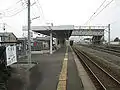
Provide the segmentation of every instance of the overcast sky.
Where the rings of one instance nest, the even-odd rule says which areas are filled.
[[[37,19],[32,21],[32,25],[44,25],[47,23],[52,23],[55,25],[75,25],[80,26],[85,24],[85,23],[96,10],[101,4],[104,0],[39,0],[40,4],[40,7],[39,4],[38,5],[37,0],[31,0],[31,3],[35,3],[33,2],[36,1],[36,4],[32,5],[31,8],[31,18],[34,18],[39,16],[41,17]],[[23,32],[22,31],[22,26],[27,25],[27,9],[25,9],[20,13],[12,17],[11,16],[13,13],[17,12],[10,8],[18,8],[15,10],[21,10],[21,8],[25,7],[25,0],[21,0],[22,1],[18,3],[15,2],[21,1],[19,0],[0,0],[0,13],[1,13],[5,15],[0,15],[0,23],[5,23],[7,24],[6,28],[7,32],[13,32],[17,37],[21,37]],[[120,0],[115,0],[105,9],[87,25],[107,25],[110,23],[114,23],[112,24],[111,25],[111,37],[112,39],[116,37],[116,36],[120,37]],[[0,31],[2,31],[2,24],[0,24]],[[110,2],[112,0],[107,0],[106,3],[106,4]],[[6,17],[6,16],[10,16],[10,17]],[[7,8],[8,10],[8,11],[6,10]],[[39,6],[39,10],[38,8]],[[11,9],[8,9],[9,8]]]

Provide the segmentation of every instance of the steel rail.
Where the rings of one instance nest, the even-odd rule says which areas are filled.
[[[102,47],[94,46],[83,45],[83,46],[94,49],[95,50],[101,51],[111,54],[115,55],[119,57],[120,57],[120,51],[118,50],[113,49],[109,48]]]
[[[102,83],[97,77],[93,71],[91,69],[84,61],[81,57],[79,57],[82,61],[84,64],[92,74],[95,78],[101,87],[105,90],[106,90],[106,89]],[[77,50],[78,49],[74,49],[74,50],[77,55],[78,57],[79,55],[79,54]]]
[[[120,53],[120,50],[118,50],[106,47],[95,46],[96,48],[105,49],[106,50],[115,52]]]
[[[95,48],[91,48],[93,49],[105,52],[115,55],[120,57],[120,51],[107,48],[105,48],[93,47]]]
[[[85,53],[76,48],[72,48],[74,49],[76,53],[84,64],[84,66],[85,64],[88,69],[93,75],[102,87],[104,90],[107,90],[106,86],[103,84],[105,83],[100,80],[99,79],[97,75],[95,75],[95,74],[88,64],[84,61],[82,57],[80,57],[80,54],[87,59],[99,69],[102,71],[104,72],[102,73],[104,73],[109,77],[116,82],[116,85],[117,83],[120,87],[120,82],[107,72],[103,69],[101,69],[103,68],[99,66],[99,65],[89,58],[89,56],[85,55]]]

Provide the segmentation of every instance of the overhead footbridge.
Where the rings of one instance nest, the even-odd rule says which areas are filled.
[[[71,36],[92,36],[92,41],[90,41],[94,44],[101,44],[103,42],[104,34],[105,29],[109,27],[107,26],[75,26],[73,31],[72,32]]]

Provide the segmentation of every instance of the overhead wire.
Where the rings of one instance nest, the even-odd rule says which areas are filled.
[[[43,15],[44,18],[44,13],[41,5],[39,1],[40,0],[36,0],[38,3],[38,8],[40,8]]]
[[[16,2],[16,5],[10,7],[4,10],[4,12],[8,12],[2,17],[12,17],[18,14],[27,8],[27,1],[26,0],[22,1],[24,0],[18,0],[20,1]],[[5,23],[6,26],[8,27],[16,30],[16,29]],[[31,7],[32,6],[36,3],[31,3]],[[16,7],[17,5],[17,9]],[[21,4],[22,4],[22,5],[21,6]],[[3,24],[4,24],[4,23],[3,22]]]
[[[5,12],[10,13],[11,13],[16,11],[20,9],[18,8],[21,8],[21,2],[24,7],[24,3],[20,0],[14,4],[10,7],[8,8],[3,11],[3,12],[7,13]]]
[[[85,24],[87,24],[89,21],[93,20],[96,17],[105,9],[115,0],[112,0],[107,4],[98,13],[97,12],[93,14],[90,18]],[[105,2],[107,1],[105,0],[106,1],[102,3],[100,7],[102,7],[102,5],[104,5]],[[98,9],[97,9],[98,10]],[[97,14],[96,13],[97,13]],[[95,14],[96,14],[96,15]],[[95,16],[94,15],[95,15]],[[93,17],[94,16],[94,17]]]
[[[4,15],[3,15],[3,17],[12,17],[18,14],[27,8],[27,1],[26,0],[19,0],[19,1],[17,1],[15,4],[12,5],[13,5],[6,9],[3,12]],[[43,10],[39,2],[39,0],[34,0],[35,1],[35,3],[33,3],[31,6],[33,6],[34,4],[36,4],[37,7],[40,13],[42,13],[40,16],[44,19],[46,19],[44,18]],[[20,5],[17,5],[22,3],[21,7]],[[33,14],[36,17],[36,15],[33,13]],[[17,8],[15,6],[17,6]],[[39,18],[41,20],[41,19]],[[36,2],[37,2],[37,3]],[[18,7],[19,6],[19,7]]]
[[[98,16],[105,8],[111,4],[114,0],[112,0],[100,11],[94,18]],[[120,22],[120,17],[119,19],[108,24],[114,24],[118,22],[119,20]]]
[[[36,16],[34,12],[33,11],[32,13],[35,18]]]
[[[23,5],[25,8],[26,4],[23,4],[23,1],[22,4],[22,6],[17,4],[21,4],[21,0],[20,0],[14,4],[12,4],[14,5],[4,10],[3,13],[4,14],[3,17],[9,17],[13,16],[17,14],[23,10]],[[17,7],[16,8],[16,6],[17,6]],[[19,7],[18,8],[18,6],[19,6]]]
[[[9,7],[6,9],[4,10],[9,10],[11,8],[15,5],[19,3],[20,2],[22,1],[20,0],[18,1],[13,5]]]
[[[32,9],[31,11],[35,19],[36,15],[35,12],[32,12],[36,10],[32,10],[35,8],[34,7],[30,8]],[[34,0],[35,5],[36,3],[36,1]],[[32,19],[31,18],[31,20],[32,20]]]
[[[22,5],[22,7],[17,10],[18,11],[13,13],[15,14],[9,15],[4,16],[6,17],[12,17],[20,13],[27,8],[27,4],[26,3]],[[32,3],[31,6],[32,6],[36,3]]]
[[[93,19],[98,16],[101,12],[109,6],[114,0],[111,0],[106,6],[95,15]]]
[[[44,21],[45,19],[45,18],[43,10],[41,5],[39,1],[40,0],[34,0],[37,2],[36,5],[42,15],[41,18],[43,18]],[[41,20],[41,19],[40,18],[40,20]]]
[[[91,16],[87,21],[85,24],[87,24],[98,11],[104,4],[107,0],[104,0],[102,3]]]
[[[24,8],[18,12],[16,12],[15,14],[8,16],[4,16],[7,17],[12,17],[18,14],[27,8],[26,6],[25,8]]]

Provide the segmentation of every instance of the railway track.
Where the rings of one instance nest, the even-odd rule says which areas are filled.
[[[115,55],[120,57],[120,51],[119,50],[109,49],[111,48],[107,48],[103,47],[105,48],[101,47],[93,47],[93,49],[94,49],[105,52]]]
[[[80,61],[83,65],[89,74],[93,81],[97,89],[98,90],[120,90],[120,82],[117,80],[111,75],[103,69],[101,68],[103,67],[101,67],[87,56],[87,55],[83,53],[85,52],[80,51],[78,48],[74,47],[73,48],[73,49],[77,55],[80,60]]]
[[[91,48],[95,50],[101,51],[115,55],[120,57],[120,50],[117,50],[110,48],[98,46],[92,46],[82,45],[87,47],[90,48]]]
[[[93,46],[101,49],[102,49],[111,51],[120,53],[120,50],[118,49],[114,49],[110,47],[102,46]]]

